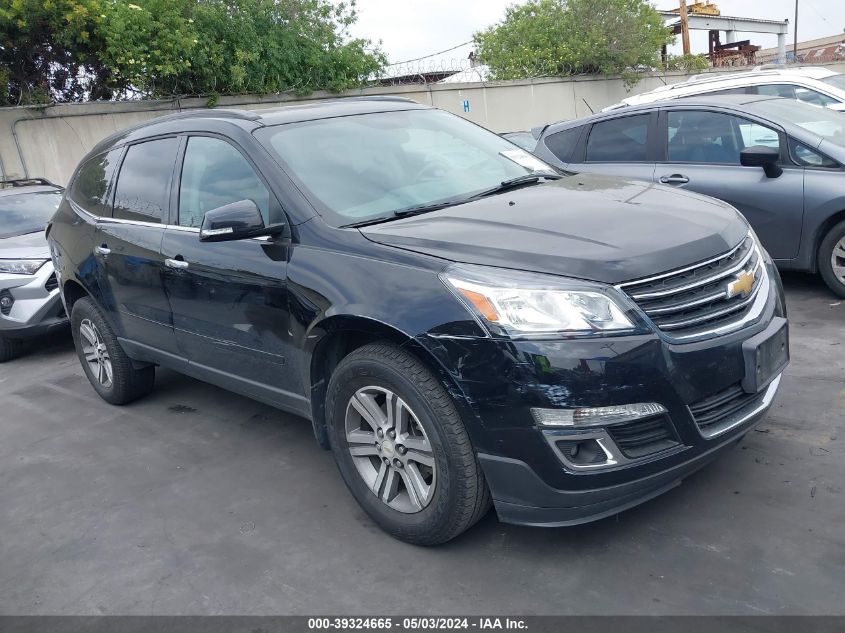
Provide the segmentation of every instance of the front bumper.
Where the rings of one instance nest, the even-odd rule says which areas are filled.
[[[777,392],[782,377],[778,376],[765,390],[762,402],[734,420],[734,429],[739,432],[726,434],[722,440],[700,452],[692,454],[688,460],[641,478],[597,489],[574,491],[552,488],[542,481],[527,464],[521,461],[484,454],[478,455],[491,490],[495,490],[495,504],[500,520],[511,523],[549,527],[580,524],[604,518],[649,500],[679,485],[684,478],[708,464],[740,440],[743,435],[753,428],[763,419]]]
[[[566,525],[596,520],[646,501],[673,487],[734,444],[764,417],[779,388],[780,375],[757,394],[745,394],[741,388],[746,370],[743,342],[782,323],[785,311],[780,280],[772,266],[769,275],[774,282],[759,319],[740,330],[708,339],[678,344],[659,332],[646,335],[583,339],[535,341],[476,338],[420,337],[419,341],[450,372],[457,388],[453,393],[463,414],[502,521],[534,525]],[[572,432],[538,427],[531,414],[531,408],[563,409],[623,405],[642,402],[662,404],[667,440],[652,451],[633,454],[612,444],[613,459],[596,468],[576,468],[557,442],[572,439]],[[609,426],[604,437],[625,443],[611,431]],[[585,436],[599,431],[589,428]]]
[[[0,336],[17,339],[29,338],[42,335],[56,329],[64,328],[68,322],[54,273],[52,262],[48,261],[34,275],[0,274],[0,295],[11,297],[13,303],[7,314],[0,312]]]

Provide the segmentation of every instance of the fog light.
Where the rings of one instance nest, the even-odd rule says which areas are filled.
[[[634,404],[603,407],[597,407],[573,409],[550,409],[532,408],[531,412],[536,422],[543,427],[555,427],[572,428],[606,426],[618,424],[666,413],[666,408],[659,403],[638,403]]]
[[[14,299],[8,291],[3,291],[0,295],[0,311],[4,316],[9,314],[14,303]]]

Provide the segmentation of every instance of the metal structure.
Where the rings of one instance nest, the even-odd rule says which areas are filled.
[[[702,30],[710,32],[710,54],[715,66],[738,63],[744,64],[753,63],[755,51],[760,48],[752,46],[748,40],[738,41],[736,36],[737,32],[748,33],[777,34],[778,38],[778,63],[786,63],[786,38],[789,28],[789,20],[773,20],[727,16],[721,15],[717,7],[711,3],[697,2],[688,6],[683,2],[684,7],[660,12],[663,17],[670,20],[667,26],[673,29],[675,33],[683,35],[684,26],[689,30]],[[725,43],[721,41],[721,31],[725,31]],[[686,20],[681,13],[686,13]]]

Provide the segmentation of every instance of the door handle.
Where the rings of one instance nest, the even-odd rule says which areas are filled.
[[[93,250],[94,254],[97,255],[105,256],[109,255],[111,251],[106,244],[99,245],[101,246],[96,246]]]
[[[663,176],[658,180],[664,184],[670,184],[674,185],[685,184],[689,182],[689,178],[681,174],[671,174],[673,175]]]
[[[189,264],[188,262],[181,258],[181,256],[177,256],[177,258],[169,258],[165,259],[165,265],[170,268],[175,269],[184,269],[188,268]]]

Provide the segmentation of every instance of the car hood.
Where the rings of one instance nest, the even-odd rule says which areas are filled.
[[[43,230],[31,233],[8,237],[0,239],[0,259],[37,258],[41,258],[50,259],[50,254],[48,245]]]
[[[573,175],[551,183],[528,187],[422,215],[361,228],[362,233],[372,241],[453,261],[554,274],[609,283],[617,283],[652,275],[687,265],[721,254],[739,243],[748,232],[748,225],[733,207],[715,199],[654,184],[587,175]]]

